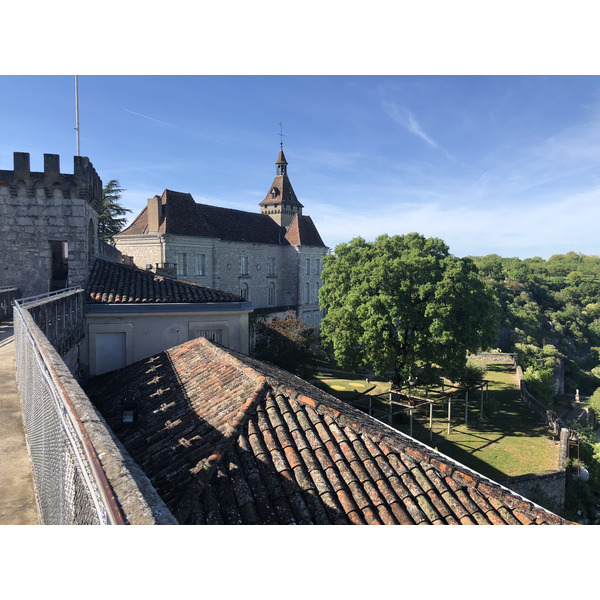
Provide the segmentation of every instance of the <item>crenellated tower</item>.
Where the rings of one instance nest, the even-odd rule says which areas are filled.
[[[102,182],[88,157],[74,156],[74,174],[61,174],[59,156],[54,154],[44,154],[44,172],[31,172],[30,167],[30,157],[28,153],[14,152],[14,170],[0,170],[0,286],[18,286],[24,296],[39,294],[69,286],[82,285],[87,278],[89,261],[99,252],[98,227],[98,215],[102,206]]]

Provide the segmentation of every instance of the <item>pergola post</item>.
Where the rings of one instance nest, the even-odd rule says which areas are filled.
[[[483,418],[484,398],[484,389],[485,385],[483,382],[481,385],[481,401],[480,414],[480,418]]]
[[[448,399],[448,435],[450,434],[451,426],[451,409],[452,395],[450,395]]]
[[[429,410],[429,436],[431,442],[432,440],[432,434],[433,414],[433,402],[430,402],[429,405],[430,409]]]
[[[465,395],[465,426],[469,427],[468,426],[468,390],[466,390]]]

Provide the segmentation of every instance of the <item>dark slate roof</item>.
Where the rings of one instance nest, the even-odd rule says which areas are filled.
[[[165,303],[196,303],[245,302],[243,298],[234,294],[191,283],[159,276],[149,271],[145,271],[133,266],[110,262],[100,259],[96,259],[86,285],[86,302],[96,304]]]
[[[309,216],[301,216],[296,213],[286,231],[285,239],[293,246],[301,245],[325,247],[325,246],[317,229],[312,220]]]
[[[285,371],[198,338],[90,382],[85,390],[134,459],[148,475],[156,489],[181,524],[563,524],[569,522],[335,398]],[[135,423],[122,423],[122,397],[137,396],[139,415]]]
[[[265,199],[258,205],[265,206],[284,204],[302,208],[303,206],[298,200],[287,175],[277,175],[274,179],[273,183]]]
[[[287,244],[284,237],[285,233],[277,223],[268,215],[196,203],[191,195],[165,189],[161,197],[162,215],[159,227],[159,233],[212,237],[230,241],[240,241],[254,243]],[[121,232],[118,236],[136,235],[148,233],[148,210],[146,206],[128,228]]]

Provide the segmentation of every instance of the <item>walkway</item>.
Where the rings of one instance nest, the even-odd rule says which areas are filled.
[[[15,377],[15,351],[13,327],[12,321],[0,322],[0,525],[40,524],[33,483],[31,464],[25,439],[23,417]]]

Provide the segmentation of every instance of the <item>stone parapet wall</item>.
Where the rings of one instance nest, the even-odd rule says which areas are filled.
[[[469,355],[469,360],[479,360],[487,362],[515,362],[515,355],[512,353],[502,353],[484,352],[480,353]]]
[[[122,263],[122,254],[116,247],[101,240],[100,239],[98,247],[97,257],[107,261],[111,262]]]
[[[529,499],[555,512],[561,510],[564,505],[565,500],[566,480],[566,470],[564,468],[556,470],[534,473],[510,478],[498,482]]]

